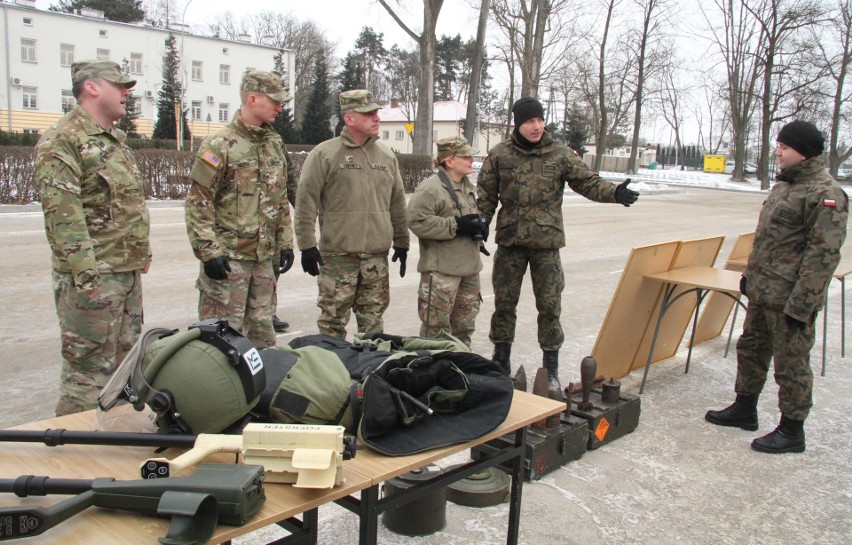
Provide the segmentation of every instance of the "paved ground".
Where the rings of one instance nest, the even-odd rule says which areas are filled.
[[[685,347],[674,357],[654,365],[642,401],[642,416],[637,430],[524,487],[521,542],[589,545],[622,543],[712,545],[739,544],[846,544],[852,535],[852,381],[848,359],[840,357],[839,282],[834,282],[830,292],[828,374],[816,379],[815,408],[806,426],[808,449],[804,455],[769,456],[749,450],[753,437],[771,430],[778,421],[776,386],[770,382],[759,404],[761,430],[755,433],[712,426],[702,420],[706,409],[726,406],[733,396],[734,358],[723,359],[724,338],[713,339],[696,347],[690,373],[684,376]],[[763,194],[684,188],[674,192],[644,192],[638,204],[630,208],[593,203],[572,195],[563,206],[569,243],[561,253],[567,277],[562,320],[566,334],[560,373],[563,383],[579,380],[579,361],[591,351],[631,247],[673,240],[726,235],[719,262],[725,259],[737,235],[754,229]],[[39,208],[7,209],[0,216],[0,359],[6,379],[0,402],[0,428],[51,416],[58,392],[58,331],[50,289],[49,257]],[[188,248],[180,205],[152,206],[154,265],[144,280],[146,326],[184,327],[195,319],[197,264]],[[448,504],[446,529],[431,536],[407,539],[380,528],[380,544],[492,544],[503,543],[508,506],[477,510]],[[279,336],[281,341],[316,331],[316,281],[299,270],[298,264],[280,282],[282,293],[279,314],[291,323],[290,333]],[[415,308],[417,250],[415,242],[406,278],[392,277],[392,305],[387,314],[387,331],[415,335],[419,326]],[[521,298],[514,364],[524,364],[529,374],[540,364],[534,303],[528,284]],[[357,543],[356,518],[332,505],[321,509],[320,543]],[[484,303],[471,348],[486,355],[492,352],[486,331],[494,303],[490,281],[491,262],[488,258],[482,275]],[[641,374],[637,372],[623,379],[623,391],[637,394]],[[256,544],[273,533],[246,537],[237,543]],[[819,343],[813,352],[815,367],[822,357]]]

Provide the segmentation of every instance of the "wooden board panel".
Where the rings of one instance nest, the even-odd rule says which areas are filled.
[[[702,309],[696,329],[695,340],[696,345],[704,341],[714,338],[722,333],[735,302],[731,298],[719,293],[713,292],[706,299]],[[740,271],[744,269],[743,263],[747,260],[752,248],[755,232],[739,234],[732,248],[725,265],[724,269]]]
[[[654,351],[652,363],[671,357],[676,353],[696,306],[696,297],[688,293],[671,305],[663,318]],[[675,269],[695,265],[713,267],[724,239],[724,235],[681,242],[670,269]],[[653,336],[663,297],[662,284],[646,279],[645,282],[660,288],[659,294],[652,313],[647,333],[643,338],[632,362],[630,370],[644,367],[647,362]],[[691,288],[677,287],[671,298]]]
[[[637,350],[646,334],[653,311],[661,295],[662,287],[659,283],[647,282],[643,279],[645,275],[669,270],[681,242],[675,241],[632,249],[615,291],[592,352],[598,363],[598,374],[610,378],[621,378],[629,373]]]

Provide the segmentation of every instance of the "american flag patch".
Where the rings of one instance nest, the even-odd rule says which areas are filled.
[[[209,164],[215,168],[217,168],[221,163],[221,159],[211,151],[207,150],[201,155],[201,159]]]
[[[824,206],[829,207],[836,207],[836,200],[834,199],[824,199]]]

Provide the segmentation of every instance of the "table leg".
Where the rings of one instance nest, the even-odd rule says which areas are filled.
[[[687,374],[689,369],[696,331],[697,323],[700,310],[700,306],[704,298],[709,292],[709,290],[696,289],[697,300],[694,312],[692,328],[687,358],[684,373]]]
[[[517,545],[518,539],[523,485],[524,477],[523,472],[525,455],[526,435],[526,426],[517,430],[515,437],[515,447],[518,453],[512,460],[510,507],[507,534],[507,545]]]
[[[361,491],[359,507],[359,517],[360,521],[359,540],[360,545],[377,545],[378,517],[378,513],[379,485],[375,485]]]
[[[739,296],[734,305],[734,312],[729,331],[728,339],[726,345],[725,351],[723,357],[727,358],[737,317],[740,301]]]
[[[652,360],[655,346],[663,317],[668,307],[671,296],[676,288],[676,284],[666,284],[664,291],[664,295],[651,343],[647,360],[640,386],[639,394],[642,395]]]
[[[267,545],[317,545],[318,519],[318,507],[304,512],[300,521],[297,517],[291,517],[279,522],[278,525],[292,534],[291,535],[269,543]]]

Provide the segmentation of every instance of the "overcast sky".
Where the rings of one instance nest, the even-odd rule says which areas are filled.
[[[383,33],[386,48],[396,44],[405,49],[411,49],[415,44],[376,0],[241,0],[237,2],[230,0],[177,0],[178,19],[185,14],[185,22],[193,27],[204,27],[225,12],[231,11],[236,18],[271,10],[294,15],[299,20],[313,20],[319,28],[325,30],[328,39],[337,43],[337,56],[342,58],[351,48],[364,26],[368,26],[378,33]],[[437,36],[461,34],[466,40],[475,37],[477,23],[479,0],[446,0],[438,18]],[[414,32],[419,33],[422,27],[422,0],[402,0],[398,13],[403,20]],[[36,0],[36,7],[46,9],[58,0]],[[396,0],[388,0],[391,7],[397,4]],[[471,2],[477,4],[476,10],[470,7]]]

